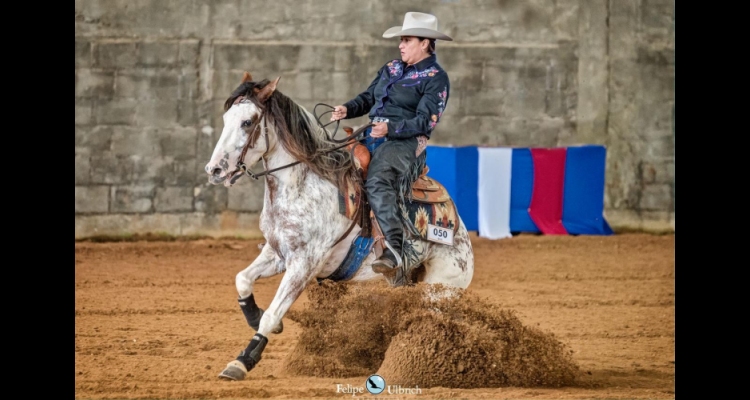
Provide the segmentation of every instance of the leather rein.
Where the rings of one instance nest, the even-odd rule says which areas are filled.
[[[230,181],[232,184],[243,174],[237,174],[240,170],[257,181],[261,176],[266,176],[274,172],[299,164],[300,160],[269,170],[267,169],[265,156],[269,149],[268,131],[265,118],[266,109],[264,108],[261,113],[259,118],[253,125],[247,141],[243,147],[235,169],[231,174]],[[254,133],[260,128],[262,122],[262,132],[266,147],[262,157],[265,170],[257,174],[252,172],[250,168],[245,164],[244,159],[248,150],[254,148],[257,138]],[[351,135],[341,140],[334,138],[339,126],[340,120],[335,121],[337,124],[333,136],[328,136],[328,132],[325,128],[333,122],[323,125],[320,121],[320,116],[314,113],[319,126],[325,130],[328,140],[337,143],[344,143],[340,145],[324,151],[323,154],[338,150],[347,146],[359,140],[359,136],[363,134],[372,124],[368,124],[361,127]],[[322,105],[330,107],[330,111],[324,112],[321,116],[333,111],[333,107],[319,102],[315,107]],[[246,98],[240,95],[233,103],[237,104]]]

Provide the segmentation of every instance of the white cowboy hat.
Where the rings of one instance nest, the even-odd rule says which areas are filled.
[[[437,19],[434,15],[418,12],[406,12],[402,26],[394,26],[385,31],[382,36],[385,38],[390,38],[400,36],[413,36],[452,41],[452,38],[438,31],[438,23]]]

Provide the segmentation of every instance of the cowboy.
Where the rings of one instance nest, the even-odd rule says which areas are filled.
[[[435,51],[435,40],[453,41],[451,37],[439,31],[437,18],[433,15],[419,12],[406,12],[402,26],[395,26],[382,33],[384,38],[400,37],[399,47],[401,58],[389,61],[381,67],[367,89],[348,102],[334,107],[330,121],[354,118],[368,114],[372,125],[366,132],[363,141],[372,154],[365,184],[368,200],[385,239],[386,250],[372,265],[373,271],[384,274],[390,274],[402,265],[404,242],[403,224],[397,202],[398,196],[407,191],[425,164],[427,141],[445,111],[450,91],[450,82],[447,74],[437,62]]]

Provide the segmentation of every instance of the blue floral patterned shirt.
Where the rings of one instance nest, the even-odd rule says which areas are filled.
[[[370,118],[379,117],[388,118],[388,139],[404,139],[422,135],[429,137],[442,116],[448,101],[450,86],[448,75],[437,62],[436,54],[433,54],[416,64],[408,66],[402,61],[397,59],[388,62],[379,70],[377,76],[365,91],[343,105],[347,107],[347,118],[355,118],[368,113]]]

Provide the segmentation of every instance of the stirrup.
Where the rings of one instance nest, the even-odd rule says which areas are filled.
[[[394,257],[396,260],[396,264],[393,268],[400,267],[403,265],[403,261],[399,253],[400,252],[395,251],[388,241],[384,238],[382,239],[384,243],[390,252]],[[381,258],[383,257],[382,255]]]
[[[392,249],[389,245],[387,250],[377,259],[371,264],[371,268],[374,272],[382,274],[388,276],[392,276],[399,270],[401,266],[398,262],[399,260],[399,256],[397,252],[392,251]],[[392,258],[387,255],[386,252],[390,252],[392,257]],[[394,257],[396,260],[395,262],[393,259]]]

